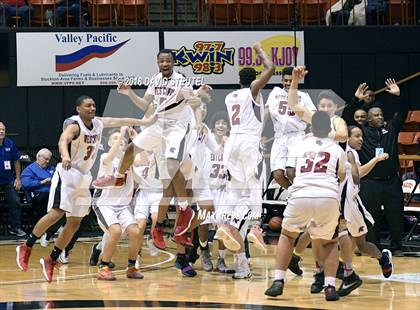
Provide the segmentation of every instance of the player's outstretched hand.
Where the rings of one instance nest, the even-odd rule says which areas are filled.
[[[126,84],[122,83],[120,84],[119,84],[117,88],[117,92],[120,94],[129,95],[132,90],[130,86]]]
[[[385,82],[385,83],[387,87],[386,91],[391,94],[397,96],[401,95],[400,94],[400,89],[398,85],[397,84],[394,79],[392,79],[388,78]]]
[[[308,73],[305,66],[298,66],[294,68],[292,74],[292,79],[295,80],[300,80],[304,78]]]
[[[369,88],[367,84],[368,83],[361,83],[358,87],[354,95],[356,95],[354,96],[360,100],[358,101],[360,101],[367,97],[366,93]]]

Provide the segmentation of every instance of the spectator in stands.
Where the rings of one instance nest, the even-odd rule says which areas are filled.
[[[21,19],[20,26],[27,27],[29,26],[29,21],[30,13],[33,14],[34,12],[34,8],[28,6],[24,0],[0,0],[0,26],[7,26],[10,18],[14,16],[19,16]]]
[[[354,113],[354,121],[358,123],[360,126],[364,126],[366,124],[367,120],[367,112],[365,110],[361,109],[357,109]]]
[[[88,11],[84,4],[87,0],[56,0],[55,17],[55,25],[60,26],[67,26],[67,14],[73,17],[73,24],[78,27],[81,26],[87,26],[87,17]]]
[[[24,169],[21,176],[22,184],[24,189],[31,192],[31,201],[34,212],[33,222],[35,225],[41,217],[47,213],[47,207],[52,175],[55,171],[55,167],[49,164],[52,154],[50,150],[44,148],[39,150],[36,156],[36,161],[28,166]]]
[[[385,23],[385,19],[388,14],[388,1],[386,0],[367,0],[366,13],[366,24],[369,25],[374,25],[383,24]]]
[[[9,234],[21,237],[27,234],[21,229],[21,208],[19,195],[16,191],[20,190],[21,186],[20,173],[21,173],[20,154],[13,141],[6,137],[6,126],[0,121],[0,190],[4,192],[6,196],[6,200],[9,210],[9,217],[10,227]]]
[[[389,153],[389,159],[383,161],[377,164],[365,177],[361,179],[361,185],[360,196],[365,206],[374,218],[375,222],[373,229],[369,231],[367,236],[369,241],[378,245],[380,240],[380,226],[383,215],[387,222],[389,230],[391,234],[391,243],[390,247],[393,251],[394,256],[403,256],[401,249],[402,244],[403,214],[403,202],[402,181],[399,175],[398,136],[400,130],[405,121],[408,111],[408,104],[401,104],[391,120],[385,124],[382,110],[378,107],[371,107],[368,111],[367,124],[360,126],[363,132],[364,142],[360,151],[358,151],[362,165],[366,164],[373,158],[384,153]],[[348,111],[353,108],[349,105],[343,110],[343,119],[350,125],[358,125],[353,118],[353,113]],[[399,94],[400,92],[398,85],[392,80],[387,80],[386,84],[390,93]]]

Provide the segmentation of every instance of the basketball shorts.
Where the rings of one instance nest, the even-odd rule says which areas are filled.
[[[98,221],[99,225],[104,232],[108,232],[108,228],[113,224],[117,224],[121,226],[122,232],[124,232],[128,226],[133,225],[138,225],[131,210],[131,206],[112,206],[108,205],[100,206],[95,205],[94,208]]]
[[[70,168],[69,170],[63,170],[61,162],[56,166],[56,170],[52,178],[47,208],[48,211],[53,208],[58,208],[66,212],[66,217],[84,217],[89,213],[92,201],[91,193],[89,189],[92,178],[90,172],[85,174],[74,168]]]
[[[253,176],[258,176],[259,172],[259,165],[262,160],[262,155],[259,148],[260,142],[260,137],[256,136],[239,134],[237,135],[231,135],[228,140],[224,148],[224,153],[223,157],[224,161],[224,165],[229,172],[230,175],[240,182],[246,182]]]
[[[312,240],[313,239],[333,240],[338,236],[338,228],[340,213],[338,200],[333,198],[302,198],[290,197],[287,205],[284,211],[284,216],[282,224],[282,228],[288,231],[298,233],[308,230]]]
[[[134,212],[134,216],[136,220],[143,219],[148,219],[150,214],[157,213],[159,208],[159,204],[163,194],[162,191],[153,191],[141,190],[137,192],[135,201]]]
[[[276,137],[272,145],[270,159],[271,171],[279,170],[280,169],[284,171],[286,170],[286,166],[288,155],[290,148],[294,145],[304,137],[304,132],[291,132],[279,137]]]
[[[157,157],[160,179],[170,179],[166,170],[166,159],[173,159],[182,160],[184,139],[188,129],[188,122],[182,122],[182,121],[158,119],[154,124],[146,128],[134,138],[133,142],[139,149],[155,152],[160,149],[162,153]]]

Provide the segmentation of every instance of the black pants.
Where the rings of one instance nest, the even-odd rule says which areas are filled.
[[[390,248],[393,250],[401,249],[401,242],[403,230],[403,219],[404,205],[402,187],[402,182],[400,176],[395,176],[389,180],[376,180],[365,178],[361,178],[361,187],[360,196],[366,208],[371,214],[375,222],[374,227],[367,233],[367,240],[378,245],[380,236],[380,226],[382,218],[386,219],[391,236],[391,243]],[[384,206],[384,210],[380,210],[382,205]]]
[[[11,184],[0,184],[0,190],[4,191],[6,196],[6,201],[9,211],[9,223],[12,229],[21,228],[21,210],[20,199],[18,194],[14,188],[13,183],[9,183]]]

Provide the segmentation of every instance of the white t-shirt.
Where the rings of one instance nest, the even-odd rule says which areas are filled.
[[[138,184],[139,189],[149,191],[155,191],[157,192],[162,191],[163,186],[161,181],[157,177],[157,169],[155,157],[154,153],[147,153],[148,164],[143,166],[137,166],[133,165],[133,170],[135,175],[135,179]]]

